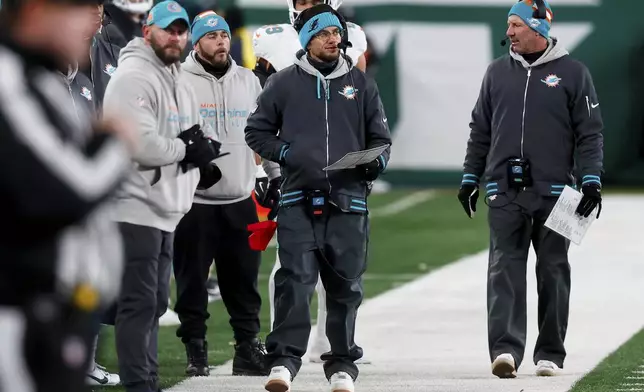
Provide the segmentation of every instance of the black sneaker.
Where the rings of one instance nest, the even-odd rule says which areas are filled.
[[[187,359],[187,368],[186,366],[185,374],[192,377],[197,376],[209,376],[207,342],[202,339],[192,339],[185,343]]]
[[[262,343],[257,339],[253,339],[253,340],[240,342],[235,345],[235,355],[233,361],[233,369],[232,374],[235,376],[266,376],[270,373],[266,365],[266,351]]]

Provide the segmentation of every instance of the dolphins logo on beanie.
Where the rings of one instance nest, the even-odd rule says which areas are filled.
[[[513,5],[508,14],[508,17],[512,15],[517,15],[523,20],[525,24],[548,40],[553,17],[553,13],[549,3],[545,0],[544,1],[546,8],[546,19],[538,19],[533,17],[533,12],[538,9],[535,0],[523,0]]]
[[[211,32],[218,31],[225,31],[231,38],[231,31],[229,26],[225,19],[211,10],[200,13],[194,18],[191,29],[192,41],[194,47],[202,37]]]
[[[319,10],[323,10],[324,5],[319,5],[303,11],[300,15],[300,17],[305,19],[300,22],[304,22],[299,31],[299,40],[303,49],[306,49],[311,39],[317,34],[326,28],[331,27],[337,27],[342,31],[343,29],[342,24],[337,16],[333,13],[329,11],[319,12],[315,12]]]

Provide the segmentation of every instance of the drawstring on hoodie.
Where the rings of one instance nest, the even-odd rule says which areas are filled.
[[[317,99],[321,99],[320,87],[320,83],[321,79],[320,80],[320,75],[318,72],[317,77]]]
[[[317,73],[317,98],[321,100],[321,80],[320,73]],[[325,87],[325,97],[328,102],[330,99],[330,95],[329,91],[330,87],[330,81],[325,79],[324,81]]]

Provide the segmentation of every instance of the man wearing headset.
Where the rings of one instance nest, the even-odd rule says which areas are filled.
[[[296,18],[302,11],[319,4],[327,4],[337,11],[343,0],[286,0],[289,12],[290,23],[264,26],[256,30],[253,36],[253,46],[257,60],[254,71],[263,87],[268,76],[293,64],[297,61],[295,54],[301,49],[298,35],[293,26]],[[320,280],[316,288],[318,295],[317,333],[312,343],[309,357],[311,362],[320,362],[320,357],[323,353],[328,352],[330,348],[326,333],[326,292]],[[279,200],[279,188],[281,180],[279,168],[265,164],[266,175],[260,168],[264,181],[258,181],[256,189],[256,198],[261,206],[272,209]],[[365,33],[359,25],[347,22],[348,39],[352,44],[346,52],[355,67],[364,72],[366,71],[366,62],[364,54],[367,48],[367,43]],[[269,279],[269,297],[271,313],[271,327],[274,320],[275,273],[280,267],[279,255],[277,255],[275,264]],[[265,184],[267,176],[269,181],[268,190]],[[361,358],[358,363],[369,363]]]
[[[333,391],[354,391],[353,382],[359,374],[354,361],[362,357],[362,350],[354,343],[356,313],[363,297],[362,276],[366,266],[366,253],[368,240],[367,183],[376,179],[385,168],[389,158],[390,133],[376,83],[354,67],[343,51],[350,43],[345,35],[347,28],[343,18],[329,5],[317,5],[301,13],[295,24],[301,46],[295,65],[269,77],[258,99],[257,108],[250,114],[245,131],[247,144],[264,159],[280,164],[282,179],[277,231],[281,266],[275,277],[275,321],[266,341],[267,363],[271,370],[265,389],[274,392],[289,390],[291,382],[301,367],[301,358],[306,351],[310,330],[309,301],[320,276],[327,291],[327,332],[332,351],[322,355],[325,373]],[[324,171],[326,167],[350,152],[386,146],[380,156],[368,163],[351,169]]]
[[[539,300],[538,311],[539,334],[533,356],[537,376],[553,376],[562,368],[566,354],[564,346],[569,312],[570,268],[567,255],[569,241],[543,226],[565,185],[574,186],[573,166],[575,162],[580,175],[583,197],[576,212],[588,218],[597,206],[601,209],[601,174],[603,170],[603,125],[598,101],[591,76],[586,66],[571,57],[559,40],[548,35],[554,14],[547,2],[525,0],[514,4],[508,15],[507,36],[511,43],[509,54],[498,59],[490,65],[484,77],[479,98],[472,113],[470,138],[467,145],[463,178],[458,197],[470,218],[475,211],[480,178],[485,184],[487,202],[489,206],[490,248],[488,275],[488,341],[493,374],[501,378],[513,378],[523,359],[526,341],[526,265],[531,242],[537,257],[536,273]]]

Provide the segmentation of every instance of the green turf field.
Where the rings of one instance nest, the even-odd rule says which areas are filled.
[[[576,383],[570,392],[596,392],[619,391],[643,391],[644,383],[644,329],[637,334],[603,361],[591,372],[581,380]]]
[[[488,233],[485,212],[481,213],[473,220],[467,218],[456,198],[454,190],[436,192],[434,197],[399,213],[386,216],[376,214],[371,221],[371,231],[369,263],[365,278],[365,290],[367,298],[372,297],[424,274],[437,267],[484,249],[488,247]],[[176,327],[162,327],[159,336],[159,352],[161,387],[166,389],[182,380],[185,366],[185,351],[179,339],[175,337]],[[232,358],[233,352],[232,332],[228,322],[228,316],[220,300],[209,306],[211,317],[208,323],[209,360],[211,364],[220,364]],[[260,283],[264,304],[262,311],[262,340],[268,331],[269,318],[267,281],[274,262],[275,248],[270,248],[263,254]],[[113,372],[118,370],[113,340],[113,328],[105,327],[101,335],[101,350],[97,361]],[[397,190],[384,194],[374,195],[369,198],[370,211],[376,211],[412,194],[414,190]],[[96,391],[121,391],[121,388],[95,388]],[[481,211],[487,210],[479,201]]]

